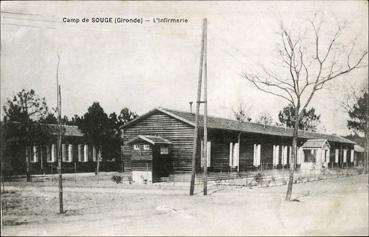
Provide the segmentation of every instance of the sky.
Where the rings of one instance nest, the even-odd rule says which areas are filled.
[[[95,2],[48,2],[40,1],[14,2],[1,2],[1,104],[22,89],[33,89],[46,100],[50,107],[56,107],[56,70],[59,54],[60,58],[59,76],[62,92],[62,113],[67,116],[82,115],[94,101],[98,101],[107,113],[118,112],[126,106],[140,115],[156,107],[161,107],[189,111],[189,101],[195,101],[200,60],[202,18],[206,17],[208,21],[207,46],[208,76],[208,110],[210,115],[233,118],[233,111],[241,102],[250,107],[252,117],[256,118],[259,113],[268,112],[276,122],[278,113],[287,103],[279,98],[260,92],[242,77],[242,73],[250,71],[256,65],[270,65],[276,57],[276,47],[279,42],[277,33],[281,20],[286,25],[297,31],[301,29],[301,22],[311,19],[316,12],[323,14],[326,20],[323,27],[328,37],[338,22],[346,22],[347,26],[342,37],[343,42],[355,41],[357,50],[368,50],[368,3],[364,1],[286,1],[276,2],[268,1],[194,2],[190,1],[178,2],[135,2]],[[368,76],[368,68],[364,67],[329,84],[313,98],[311,104],[321,116],[319,131],[344,135],[349,132],[346,126],[348,116],[341,105],[354,91],[367,86]],[[91,18],[94,17],[141,18],[151,20],[142,24],[78,23],[65,23],[62,18],[75,19]],[[153,23],[152,18],[187,18],[189,23]]]

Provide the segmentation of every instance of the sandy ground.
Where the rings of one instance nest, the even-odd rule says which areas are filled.
[[[34,183],[30,185],[10,183],[6,186],[6,193],[2,193],[2,235],[12,236],[17,235],[364,235],[368,236],[368,175],[360,175],[299,184],[295,184],[293,197],[300,201],[284,202],[286,186],[279,186],[266,188],[222,187],[211,186],[207,197],[202,196],[200,192],[201,186],[196,187],[197,191],[196,196],[188,197],[186,187],[166,187],[140,186],[114,185],[107,187],[88,185],[84,187],[70,185],[64,188],[65,214],[58,214],[58,194],[56,185],[38,185]]]

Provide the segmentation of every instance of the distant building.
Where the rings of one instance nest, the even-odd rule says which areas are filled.
[[[20,144],[8,147],[5,156],[6,163],[5,166],[5,171],[7,175],[18,174],[26,174],[26,157],[30,156],[30,170],[31,174],[42,174],[57,173],[57,154],[56,147],[58,130],[58,126],[54,124],[43,124],[42,126],[47,130],[51,137],[47,143],[29,145],[25,147]],[[62,173],[83,172],[94,172],[96,169],[96,163],[98,155],[95,145],[87,141],[82,131],[76,126],[62,125],[63,133],[61,150],[62,149]],[[103,171],[117,170],[119,165],[115,163],[119,161],[108,162],[104,160],[100,163],[100,169]]]
[[[176,172],[190,172],[191,168],[195,117],[194,113],[161,108],[156,108],[121,127],[123,140],[122,153],[125,171],[132,171],[133,179],[141,179],[154,182]],[[239,121],[209,116],[208,121],[208,142],[207,147],[209,152],[207,157],[208,171],[213,172],[229,172],[244,171],[260,169],[280,169],[289,167],[292,148],[293,129]],[[355,155],[354,147],[355,143],[340,136],[303,131],[299,131],[297,168],[318,169],[326,167],[349,167],[354,165]],[[200,157],[202,153],[203,141],[203,116],[199,116],[200,124],[200,132],[196,162],[197,172],[200,172],[203,166]]]

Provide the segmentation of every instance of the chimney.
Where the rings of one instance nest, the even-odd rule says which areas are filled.
[[[191,101],[189,102],[190,106],[190,112],[192,115],[192,107],[193,101]]]

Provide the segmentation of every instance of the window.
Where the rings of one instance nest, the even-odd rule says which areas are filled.
[[[210,167],[211,165],[211,143],[209,140],[207,143],[207,158],[206,156],[207,160],[206,160],[207,162],[207,167]],[[201,167],[204,167],[204,143],[205,142],[201,141]]]
[[[169,148],[166,146],[161,146],[160,149],[160,154],[169,154]]]
[[[282,165],[286,165],[287,163],[288,150],[288,146],[282,146]]]
[[[146,144],[143,145],[143,150],[150,150],[150,145]]]
[[[88,160],[88,146],[86,143],[84,146],[84,162],[87,162]]]
[[[352,148],[350,156],[350,162],[354,162],[354,151]]]
[[[71,144],[69,144],[68,149],[68,162],[72,162],[73,160],[73,145]]]
[[[335,163],[338,163],[339,159],[339,149],[335,149]]]
[[[133,150],[140,150],[140,148],[138,144],[134,144],[133,146]]]
[[[273,145],[273,166],[277,166],[279,163],[279,145]]]
[[[232,167],[238,167],[239,165],[239,143],[232,143],[231,141],[230,145],[229,162],[229,166]]]
[[[83,157],[82,159],[83,154],[81,146],[81,144],[78,144],[78,161],[81,162],[83,161]]]
[[[344,149],[343,152],[343,162],[346,163],[347,161],[347,149]]]
[[[96,148],[94,145],[92,148],[93,153],[92,151],[92,153],[93,161],[96,162],[97,161],[96,154]]]
[[[47,145],[46,148],[46,158],[47,156],[46,160],[47,162],[51,162],[51,152],[50,145]]]
[[[62,161],[64,162],[68,161],[68,145],[64,144],[62,144]]]
[[[324,159],[325,157],[324,161],[325,163],[329,163],[330,159],[330,150],[328,149],[326,150],[324,150]]]
[[[259,144],[254,144],[254,154],[253,165],[256,167],[260,166],[261,154],[261,145]]]
[[[38,152],[39,150],[37,146],[34,146],[32,147],[33,149],[31,153],[31,157],[30,162],[34,163],[38,162]]]
[[[297,164],[301,164],[304,159],[304,152],[302,147],[300,147],[298,148],[297,159]]]

